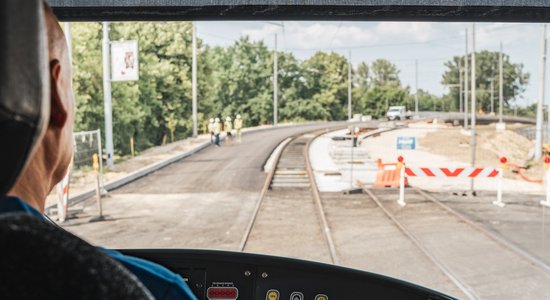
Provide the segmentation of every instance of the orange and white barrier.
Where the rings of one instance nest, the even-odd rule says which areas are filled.
[[[474,178],[479,177],[494,178],[498,178],[497,196],[497,200],[493,202],[496,205],[503,207],[505,205],[502,201],[502,169],[492,168],[471,167],[451,168],[447,168],[433,167],[429,168],[419,167],[409,167],[404,164],[404,160],[402,156],[398,156],[398,166],[401,170],[400,175],[400,193],[398,201],[398,205],[405,206],[406,204],[404,197],[404,192],[406,177],[427,177],[442,178],[451,177]],[[505,165],[506,159],[502,157],[501,162]]]
[[[478,177],[497,177],[499,174],[499,170],[492,168],[471,168],[473,167],[457,168],[453,169],[449,168],[427,168],[409,167],[405,167],[405,175],[412,177],[467,177],[471,178]]]
[[[550,207],[550,157],[548,156],[547,155],[544,159],[545,174],[546,188],[546,199],[541,201],[540,202],[541,205],[545,206]]]
[[[63,180],[57,184],[57,193],[58,197],[57,206],[57,210],[58,218],[59,222],[63,222],[67,219],[68,207],[69,192],[70,172],[70,166]]]
[[[383,163],[380,159],[378,160],[377,169],[378,167],[376,179],[373,185],[376,188],[399,187],[400,183],[402,164],[396,163]],[[407,178],[405,178],[404,186],[408,186]]]

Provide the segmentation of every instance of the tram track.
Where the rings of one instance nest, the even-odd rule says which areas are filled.
[[[274,166],[267,175],[262,191],[240,245],[240,251],[258,251],[258,240],[263,240],[259,244],[268,245],[274,241],[264,239],[272,236],[277,243],[277,238],[284,238],[284,242],[292,244],[291,251],[284,254],[298,253],[301,251],[309,258],[338,264],[339,262],[331,232],[309,161],[309,147],[312,141],[321,134],[326,133],[329,129],[314,131],[293,137],[277,155]],[[277,235],[277,231],[285,228],[285,224],[295,218],[300,226],[291,229],[297,234],[287,236],[285,232],[278,232],[282,235]],[[287,214],[284,218],[274,218],[274,214],[280,213],[285,210]],[[282,204],[286,209],[279,209]],[[332,128],[329,130],[336,130],[342,128]],[[261,226],[264,221],[267,226]],[[323,250],[319,249],[323,243]],[[292,239],[296,239],[293,245]]]
[[[400,230],[404,235],[408,237],[425,256],[431,261],[470,299],[484,299],[521,298],[542,299],[550,297],[550,289],[546,284],[550,278],[550,273],[542,266],[538,264],[536,259],[517,247],[509,247],[510,243],[483,228],[450,208],[433,196],[419,189],[413,188],[414,193],[409,193],[408,205],[403,208],[396,204],[397,190],[375,190],[363,186],[363,190],[368,196]],[[496,274],[505,285],[497,289],[494,285],[494,278]]]
[[[404,224],[400,222],[392,212],[385,207],[377,196],[373,192],[373,191],[363,186],[363,190],[370,198],[399,229],[402,233],[410,239],[417,248],[449,278],[469,299],[477,299],[479,298],[475,293],[472,288],[467,286],[441,261],[426,248],[423,244]]]
[[[481,299],[526,298],[545,299],[550,298],[550,288],[546,284],[550,278],[550,274],[542,263],[513,247],[510,243],[490,232],[444,204],[435,197],[419,189],[412,189],[413,193],[408,193],[408,204],[404,209],[396,204],[397,191],[393,189],[374,190],[362,185],[365,194],[346,196],[334,193],[319,192],[311,169],[308,150],[312,140],[328,130],[318,130],[292,137],[277,155],[274,166],[268,173],[259,199],[240,246],[241,251],[266,253],[352,266],[392,274],[401,274],[406,279],[416,282],[433,283],[426,285],[438,288],[467,299]],[[397,268],[404,263],[417,268],[417,275]],[[389,241],[380,241],[380,235],[394,232]],[[358,224],[374,226],[359,228]],[[396,252],[397,247],[406,253]],[[391,264],[392,259],[401,262]],[[383,259],[373,263],[373,259]]]

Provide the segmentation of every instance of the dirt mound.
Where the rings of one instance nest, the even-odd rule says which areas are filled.
[[[494,126],[477,126],[476,165],[486,167],[500,167],[500,158],[505,156],[509,162],[517,164],[526,169],[524,172],[527,176],[534,179],[538,179],[542,178],[543,170],[542,164],[530,160],[530,154],[534,148],[534,142],[522,136],[511,130],[501,131],[497,132]],[[471,163],[470,136],[459,128],[447,127],[428,133],[419,141],[419,145],[425,150],[437,154],[443,155],[460,162]],[[505,177],[519,179],[519,175],[513,174],[511,170],[505,173]]]
[[[516,163],[521,166],[526,165],[529,159],[529,153],[534,147],[534,142],[516,133],[516,132],[507,130],[498,132],[491,128],[488,130],[480,130],[478,137],[478,142],[481,148],[491,152],[500,157],[505,156],[508,160],[508,161]]]

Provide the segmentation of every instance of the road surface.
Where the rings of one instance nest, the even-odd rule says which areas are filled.
[[[200,248],[237,250],[258,198],[266,177],[263,171],[263,165],[277,145],[289,136],[315,129],[345,125],[345,123],[320,123],[315,125],[284,127],[249,133],[243,136],[242,143],[223,144],[218,148],[213,146],[114,191],[104,201],[104,212],[109,218],[108,222],[88,223],[88,218],[83,217],[64,225],[66,229],[86,239],[93,244],[111,248]],[[97,213],[92,205],[86,212],[90,215]]]

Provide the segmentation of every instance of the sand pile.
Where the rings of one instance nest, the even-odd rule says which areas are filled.
[[[481,167],[500,167],[500,158],[503,156],[507,157],[508,161],[517,164],[523,168],[525,168],[523,172],[529,177],[533,179],[542,179],[543,171],[542,163],[538,163],[531,160],[532,152],[534,148],[534,142],[522,136],[511,130],[497,132],[494,126],[478,126],[477,132],[476,165]],[[449,127],[428,133],[424,137],[420,139],[419,144],[427,151],[437,154],[446,156],[459,162],[470,163],[471,159],[470,136],[464,134],[460,128]],[[504,176],[508,178],[520,179],[518,175],[509,170]]]

